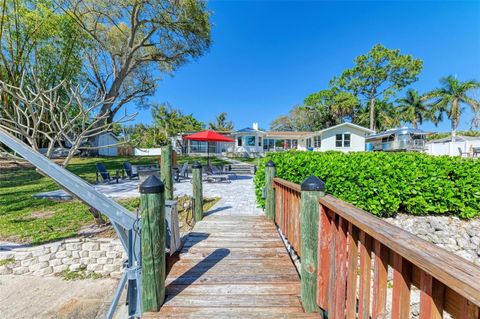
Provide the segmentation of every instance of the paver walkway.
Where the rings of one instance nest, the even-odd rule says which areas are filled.
[[[148,313],[144,318],[319,318],[318,314],[305,314],[299,301],[300,283],[298,274],[273,224],[263,216],[244,215],[227,208],[222,214],[212,214],[205,217],[202,221],[197,223],[188,238],[180,256],[180,260],[174,265],[166,279],[166,301],[159,313]],[[247,194],[237,195],[242,197]]]

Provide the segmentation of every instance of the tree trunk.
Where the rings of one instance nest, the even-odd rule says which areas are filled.
[[[374,115],[375,107],[375,99],[376,98],[372,97],[370,99],[370,128],[371,130],[375,130],[375,113]]]
[[[451,125],[451,130],[452,142],[455,142],[456,140],[456,134],[457,124],[457,120],[453,117],[452,116]]]

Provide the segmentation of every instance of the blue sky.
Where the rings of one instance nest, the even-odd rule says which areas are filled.
[[[418,81],[411,86],[422,92],[435,88],[441,77],[452,74],[462,80],[473,79],[480,80],[480,1],[460,2],[420,1],[382,2],[346,1],[210,1],[208,5],[212,13],[212,46],[204,56],[178,70],[173,77],[166,77],[160,84],[152,102],[167,102],[207,123],[213,120],[216,114],[225,110],[238,129],[248,126],[254,121],[258,121],[261,127],[266,128],[275,117],[287,113],[295,104],[301,104],[306,95],[326,88],[330,79],[353,65],[354,57],[366,53],[375,44],[380,43],[391,49],[396,48],[424,61],[424,67]],[[425,123],[421,128],[432,131],[449,131],[450,123],[445,121],[436,128],[430,123]],[[136,122],[151,123],[150,110],[141,110]],[[472,114],[468,110],[462,118],[460,129],[468,129]]]

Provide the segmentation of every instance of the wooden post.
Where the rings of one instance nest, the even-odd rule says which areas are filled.
[[[265,182],[266,194],[265,209],[265,213],[267,218],[273,221],[275,217],[275,191],[273,187],[273,179],[275,178],[276,170],[275,165],[273,161],[269,160],[266,165],[265,172]]]
[[[161,179],[165,186],[165,200],[173,200],[173,187],[172,164],[172,145],[168,144],[168,145],[161,147]]]
[[[147,178],[140,186],[140,208],[142,225],[141,230],[142,273],[142,312],[154,311],[158,311],[163,303],[165,298],[165,272],[166,268],[165,261],[165,240],[166,236],[165,215],[165,189],[164,185],[157,177],[152,175]]]
[[[195,221],[199,221],[203,219],[203,204],[202,181],[202,166],[197,160],[192,166],[192,178],[193,190],[193,194],[194,208],[193,206],[194,213],[194,217]]]
[[[325,191],[324,183],[315,176],[311,175],[301,185],[300,223],[301,231],[301,298],[303,306],[306,312],[316,312],[320,310],[316,302],[317,288],[318,247],[319,203],[320,197],[325,196]]]

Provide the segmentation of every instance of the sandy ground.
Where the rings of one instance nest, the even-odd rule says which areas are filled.
[[[58,277],[43,277],[3,275],[0,278],[0,317],[12,319],[23,318],[104,318],[113,295],[114,291],[117,286],[117,280],[111,279],[84,280],[66,281]]]

